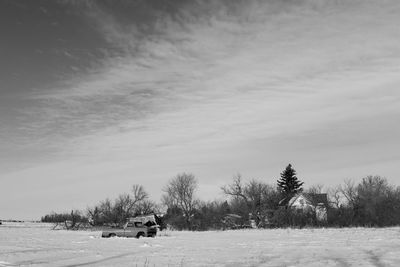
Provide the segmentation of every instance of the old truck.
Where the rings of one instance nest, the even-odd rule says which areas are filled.
[[[134,220],[129,220],[129,221],[125,223],[122,227],[113,227],[107,228],[102,231],[102,237],[134,237],[138,238],[143,237],[155,237],[157,233],[157,231],[158,225],[154,224],[144,223],[142,221]]]
[[[147,216],[142,216],[131,218],[121,227],[111,227],[104,229],[100,236],[105,237],[112,237],[116,236],[123,237],[134,237],[138,238],[143,237],[156,237],[157,233],[158,226],[153,215]]]

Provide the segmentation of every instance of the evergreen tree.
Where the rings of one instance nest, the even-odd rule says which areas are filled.
[[[283,193],[286,195],[291,195],[302,191],[302,188],[301,188],[304,183],[298,180],[296,176],[296,171],[293,169],[291,164],[289,164],[286,168],[280,175],[281,176],[280,180],[277,180],[278,189]]]

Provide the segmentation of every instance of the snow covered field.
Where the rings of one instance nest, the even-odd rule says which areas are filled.
[[[4,223],[0,228],[0,266],[380,266],[400,266],[400,228],[372,229],[355,228],[351,229],[281,229],[196,232],[162,232],[155,238],[116,238],[104,239],[100,238],[100,232],[78,231],[50,230],[50,225],[42,224],[18,224]]]

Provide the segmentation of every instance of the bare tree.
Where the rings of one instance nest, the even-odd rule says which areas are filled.
[[[358,195],[362,198],[366,198],[370,197],[375,198],[382,196],[386,196],[388,192],[392,189],[390,185],[388,183],[386,178],[379,176],[372,176],[370,175],[362,179],[361,183],[358,185],[357,190]]]
[[[386,178],[379,176],[372,176],[370,175],[362,179],[361,183],[357,187],[357,216],[358,222],[365,225],[380,226],[391,225],[393,222],[398,223],[396,219],[396,212],[398,215],[398,200],[394,197],[395,187],[389,184]]]
[[[113,202],[109,199],[102,201],[96,206],[92,208],[87,208],[87,214],[90,219],[92,224],[97,225],[104,223],[111,223],[118,224],[125,223],[128,218],[133,216],[138,213],[143,202],[147,201],[148,197],[148,193],[147,193],[142,185],[136,184],[132,186],[131,193],[126,193],[120,194]]]
[[[99,208],[103,222],[111,222],[116,223],[117,221],[117,219],[115,217],[114,208],[111,200],[107,198],[99,203]]]
[[[89,219],[89,224],[93,226],[96,226],[100,224],[101,218],[101,211],[98,206],[96,206],[92,208],[90,207],[88,207],[86,211],[86,214]]]
[[[126,193],[119,195],[115,202],[114,207],[115,210],[118,215],[118,221],[121,222],[125,222],[129,217],[133,217],[135,215],[135,211],[138,210],[141,204],[148,199],[148,195],[143,186],[141,185],[136,184],[132,186],[132,194],[128,194]]]
[[[329,200],[332,205],[334,205],[335,208],[339,208],[342,198],[341,187],[339,186],[334,186],[336,187],[329,188],[327,192],[328,194]]]
[[[224,193],[229,196],[233,197],[233,203],[239,204],[241,203],[245,205],[245,208],[240,208],[239,214],[245,215],[242,213],[250,213],[259,217],[263,217],[266,210],[270,209],[274,209],[278,204],[281,196],[280,196],[279,192],[270,185],[264,183],[253,179],[247,183],[243,183],[240,174],[233,177],[233,181],[232,183],[221,188]]]
[[[163,190],[165,193],[163,196],[162,200],[165,205],[169,207],[178,207],[182,211],[185,218],[187,227],[190,229],[192,225],[192,217],[194,213],[198,200],[196,199],[194,194],[197,188],[197,180],[193,174],[187,173],[181,173],[176,176],[170,180]]]
[[[323,189],[324,185],[320,184],[316,184],[314,185],[313,185],[306,189],[305,192],[311,194],[321,194]]]
[[[244,190],[245,185],[242,184],[241,175],[242,174],[237,174],[237,175],[233,177],[233,181],[232,184],[231,184],[224,186],[221,188],[224,193],[224,194],[235,197],[236,198],[240,198],[244,200],[247,204],[248,200],[247,197],[245,193],[245,188]]]
[[[116,200],[115,199],[114,208],[115,212],[118,219],[117,219],[119,223],[124,223],[129,217],[133,216],[133,208],[135,207],[136,201],[129,194],[125,193],[124,194],[120,194]]]
[[[133,200],[134,204],[145,200],[148,199],[148,193],[147,193],[142,185],[140,185],[136,184],[132,186],[132,190]]]
[[[65,220],[64,223],[66,229],[69,230],[79,230],[80,227],[82,223],[87,222],[85,217],[82,216],[80,211],[76,210],[72,210],[69,217],[69,220]]]
[[[354,183],[354,181],[350,179],[346,179],[343,186],[340,186],[340,189],[339,189],[342,194],[346,199],[349,206],[353,207],[355,203],[357,196],[357,188]]]
[[[266,204],[267,204],[265,200],[267,199],[272,188],[272,187],[266,184],[253,179],[245,185],[244,192],[245,196],[247,196],[248,204],[252,212],[252,213],[256,214],[260,212]]]
[[[137,206],[135,210],[135,214],[138,215],[143,214],[160,213],[158,205],[153,201],[149,200],[146,199],[146,200],[140,202]]]

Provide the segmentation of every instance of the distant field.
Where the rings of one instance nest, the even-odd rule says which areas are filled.
[[[116,238],[104,239],[100,238],[100,232],[78,231],[50,230],[50,225],[29,223],[21,224],[4,223],[0,228],[0,266],[183,266],[379,266],[400,266],[400,228],[370,229],[359,228],[345,229],[294,229],[248,230],[205,232],[176,232],[172,231],[162,232],[155,238],[130,239],[126,238]]]

